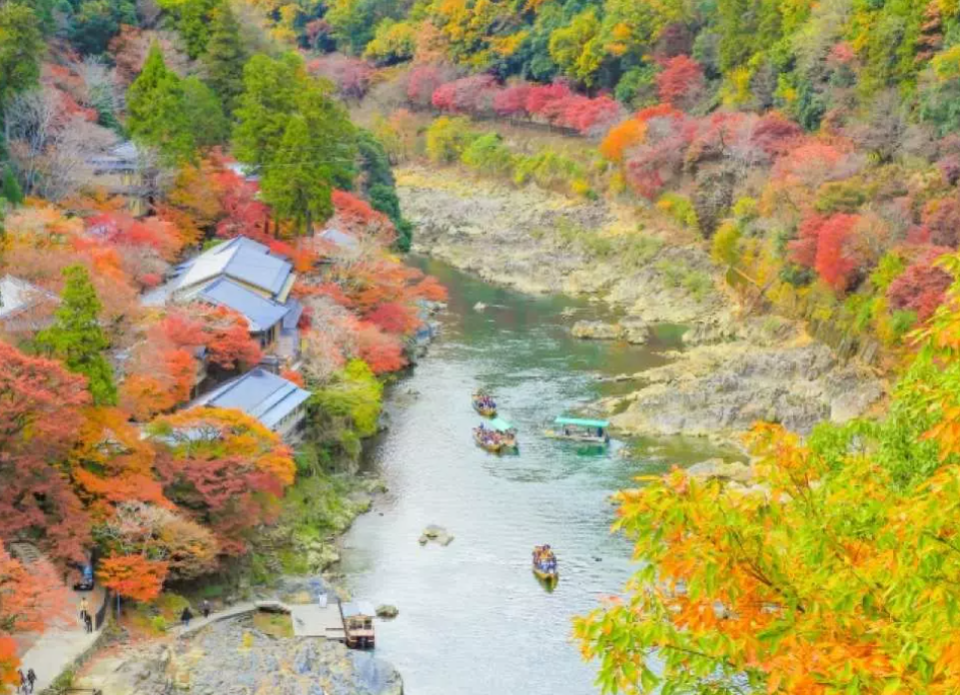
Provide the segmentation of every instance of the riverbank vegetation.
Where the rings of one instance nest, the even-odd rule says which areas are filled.
[[[432,304],[445,298],[444,288],[394,255],[410,246],[411,226],[402,218],[386,153],[376,137],[353,124],[330,83],[311,75],[296,50],[264,29],[255,5],[217,1],[193,3],[72,0],[65,2],[0,2],[0,111],[4,128],[0,151],[0,665],[0,692],[15,682],[18,658],[14,635],[38,631],[65,608],[61,579],[94,560],[98,582],[125,600],[153,605],[154,623],[171,618],[167,590],[204,586],[207,597],[235,590],[226,581],[265,581],[284,571],[318,571],[332,559],[330,541],[363,508],[370,485],[354,477],[362,440],[377,432],[384,383],[407,365]],[[302,407],[276,423],[257,411],[199,406],[195,400],[237,377],[266,378],[306,400]],[[183,290],[179,283],[199,254],[220,248],[257,255],[239,269],[244,307]],[[19,554],[26,544],[43,554],[28,570]],[[220,265],[206,281],[233,281],[232,271]]]
[[[954,667],[958,622],[953,608],[960,565],[953,539],[957,532],[958,467],[956,386],[958,363],[956,328],[960,313],[960,282],[956,280],[926,326],[912,336],[920,349],[900,380],[887,415],[875,421],[854,421],[842,426],[820,424],[805,442],[776,425],[758,424],[747,438],[756,459],[755,487],[746,491],[716,480],[704,482],[677,470],[665,477],[645,480],[646,488],[620,492],[618,528],[636,541],[636,557],[643,567],[629,584],[627,597],[576,621],[584,655],[601,663],[601,682],[609,692],[717,692],[764,689],[769,692],[952,693],[960,687]],[[954,257],[948,269],[960,270]]]

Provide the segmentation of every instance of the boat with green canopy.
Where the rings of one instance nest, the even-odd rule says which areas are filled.
[[[517,449],[516,429],[508,422],[502,418],[496,417],[489,421],[489,428],[483,424],[474,429],[474,439],[478,446],[493,453],[501,453],[505,451],[512,451]]]
[[[546,436],[559,439],[597,444],[606,444],[610,441],[608,431],[610,424],[607,420],[577,418],[561,416],[554,419],[553,428],[545,431]]]

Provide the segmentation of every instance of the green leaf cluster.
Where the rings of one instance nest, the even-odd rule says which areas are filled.
[[[188,103],[188,97],[184,82],[177,74],[167,68],[159,45],[155,42],[150,49],[142,71],[127,90],[127,128],[132,138],[144,146],[156,148],[168,162],[175,163],[192,159],[198,143],[198,129],[206,126],[192,119],[204,116],[202,109],[212,103],[204,93],[205,86],[196,79],[189,84],[193,98],[201,96],[201,103]],[[215,110],[220,110],[217,102]]]
[[[101,304],[84,265],[74,265],[64,269],[65,284],[52,325],[38,333],[35,340],[37,348],[44,354],[62,360],[69,371],[87,376],[88,388],[96,405],[111,405],[116,403],[117,393],[113,380],[113,371],[105,355],[109,343],[100,325]]]

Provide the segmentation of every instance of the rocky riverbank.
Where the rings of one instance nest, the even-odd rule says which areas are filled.
[[[74,687],[96,689],[106,693],[123,693],[127,695],[155,695],[168,692],[192,693],[196,695],[248,695],[254,693],[270,693],[274,695],[402,695],[403,689],[401,676],[392,665],[367,653],[350,650],[341,644],[319,638],[286,636],[282,626],[249,615],[212,624],[185,638],[172,637],[151,643],[130,645],[104,653],[88,665],[75,681]]]
[[[576,200],[530,186],[522,188],[457,173],[456,169],[433,170],[420,166],[410,166],[397,170],[398,193],[406,216],[417,225],[413,250],[436,257],[493,283],[506,285],[528,293],[554,293],[597,296],[638,319],[652,323],[685,323],[732,318],[723,296],[708,281],[713,269],[709,256],[695,243],[668,245],[655,233],[638,233],[632,209],[599,201]]]
[[[844,421],[864,413],[884,397],[885,385],[869,368],[837,361],[827,347],[810,339],[801,326],[776,316],[742,318],[722,290],[723,284],[702,243],[675,230],[639,229],[637,211],[602,201],[575,200],[530,186],[521,188],[474,177],[451,168],[438,171],[417,165],[398,170],[398,190],[405,213],[416,225],[415,249],[493,282],[531,293],[558,293],[599,298],[621,317],[616,322],[570,321],[574,336],[644,343],[656,324],[685,325],[684,349],[673,353],[670,365],[622,378],[637,381],[636,392],[597,404],[623,433],[648,435],[691,434],[729,439],[758,419],[773,420],[804,433],[820,420]]]

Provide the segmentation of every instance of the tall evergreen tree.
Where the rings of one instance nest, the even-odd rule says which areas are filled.
[[[61,303],[56,312],[54,323],[37,335],[36,342],[39,349],[48,355],[62,360],[70,371],[87,376],[88,388],[96,405],[116,404],[117,392],[113,380],[112,368],[103,353],[109,344],[99,324],[99,316],[102,306],[84,266],[74,265],[63,269],[66,284],[61,295]]]
[[[72,14],[68,34],[72,45],[84,54],[100,54],[106,52],[111,39],[118,34],[122,25],[137,25],[136,1],[132,0],[79,0],[75,4],[75,10]]]
[[[279,148],[266,167],[261,182],[263,197],[281,217],[294,220],[298,230],[308,234],[312,233],[313,224],[327,219],[332,215],[333,209],[331,198],[331,170],[322,157],[312,154],[313,143],[307,121],[302,115],[296,114],[289,119]]]
[[[230,130],[229,124],[223,112],[223,107],[219,99],[210,87],[194,75],[183,79],[182,84],[185,101],[187,119],[192,126],[196,145],[200,147],[207,147],[224,143],[228,139]]]
[[[160,47],[155,42],[151,47],[143,68],[140,74],[127,90],[127,127],[134,140],[145,145],[157,148],[168,161],[180,161],[192,158],[196,144],[194,125],[190,120],[182,82],[177,75],[166,67]]]
[[[353,182],[357,174],[356,162],[358,153],[357,144],[357,131],[343,105],[335,99],[315,81],[306,79],[298,91],[296,102],[297,109],[306,121],[310,138],[309,150],[304,154],[328,166],[333,187],[346,190],[353,188]]]
[[[284,135],[289,117],[296,109],[297,92],[302,89],[306,79],[302,61],[296,54],[286,54],[277,59],[260,54],[252,57],[244,67],[244,89],[234,114],[236,121],[233,133],[234,154],[241,162],[262,166],[279,147]]]
[[[244,65],[249,57],[242,40],[239,25],[228,1],[223,0],[214,11],[205,53],[202,58],[207,72],[207,82],[220,98],[228,117],[232,116],[244,87]]]
[[[15,206],[19,205],[24,201],[24,196],[21,188],[9,165],[4,170],[2,182],[0,185],[0,195],[11,204]]]
[[[190,58],[195,59],[201,56],[206,49],[211,33],[211,21],[213,12],[219,3],[218,0],[158,0],[157,3],[167,14],[184,43]]]
[[[40,19],[27,3],[15,2],[0,3],[0,110],[8,98],[14,94],[36,84],[40,73],[40,57],[44,47]]]

